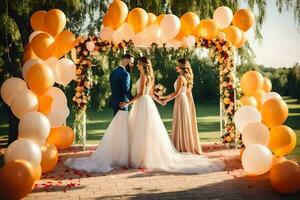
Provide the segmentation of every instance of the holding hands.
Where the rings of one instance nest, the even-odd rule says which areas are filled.
[[[120,108],[123,108],[128,106],[129,104],[129,102],[120,102],[119,105]]]

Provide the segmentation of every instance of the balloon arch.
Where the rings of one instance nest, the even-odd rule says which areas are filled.
[[[233,120],[234,113],[237,109],[237,87],[235,63],[235,49],[241,47],[245,44],[246,40],[245,32],[250,29],[254,22],[254,14],[248,9],[240,9],[233,14],[230,8],[223,6],[216,9],[214,13],[213,19],[204,19],[200,21],[198,16],[192,12],[185,13],[180,19],[176,16],[172,14],[162,14],[156,17],[153,13],[147,13],[143,8],[135,8],[129,11],[126,4],[120,0],[116,0],[111,3],[107,12],[103,18],[103,25],[99,36],[79,36],[76,41],[75,47],[72,51],[71,55],[76,65],[77,84],[73,99],[76,109],[75,132],[85,148],[86,138],[86,109],[90,99],[90,91],[92,87],[92,82],[90,78],[92,72],[91,67],[95,66],[97,61],[110,52],[114,53],[127,52],[138,54],[138,52],[145,51],[149,56],[156,48],[177,49],[187,53],[189,49],[202,48],[209,49],[210,55],[219,67],[220,89],[220,120],[221,136],[223,143],[227,143],[234,146],[241,145],[241,134],[235,128]]]

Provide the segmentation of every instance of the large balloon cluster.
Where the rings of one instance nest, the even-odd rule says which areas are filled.
[[[110,41],[117,45],[123,41],[127,42],[132,40],[135,47],[147,47],[154,43],[160,45],[165,44],[169,47],[193,47],[198,37],[199,37],[209,40],[219,37],[220,39],[224,39],[231,42],[237,49],[243,46],[247,40],[246,36],[246,32],[251,28],[254,23],[255,18],[253,13],[248,9],[238,9],[233,16],[233,14],[230,8],[225,6],[219,7],[214,11],[213,19],[199,19],[198,15],[192,12],[187,12],[179,18],[172,14],[162,14],[158,16],[152,13],[147,13],[143,8],[135,8],[129,11],[127,6],[123,1],[115,0],[110,4],[108,11],[103,18],[103,26],[100,33],[100,39]]]
[[[234,114],[234,121],[238,130],[242,133],[242,140],[245,146],[241,154],[242,166],[249,175],[261,175],[270,171],[270,181],[274,189],[282,193],[292,193],[300,190],[300,167],[296,162],[288,160],[283,156],[285,156],[292,152],[296,145],[296,134],[290,127],[283,125],[288,116],[288,106],[278,93],[272,91],[272,85],[270,80],[262,76],[259,72],[253,71],[248,71],[241,77],[241,88],[244,95],[240,100],[243,106]]]
[[[11,109],[14,115],[20,119],[18,127],[18,139],[9,145],[4,156],[5,166],[0,169],[1,185],[0,189],[1,196],[5,199],[19,199],[27,195],[33,188],[34,182],[40,179],[42,173],[49,172],[56,166],[58,159],[58,149],[68,148],[73,143],[74,135],[73,130],[64,125],[69,114],[69,109],[67,105],[67,99],[63,91],[57,87],[53,87],[54,83],[65,85],[69,84],[76,76],[76,66],[69,58],[60,58],[68,53],[75,45],[75,36],[70,31],[64,30],[66,23],[66,16],[60,9],[53,9],[48,11],[38,11],[33,14],[30,20],[31,25],[34,31],[30,36],[29,42],[26,46],[23,58],[24,63],[22,73],[24,80],[17,78],[11,78],[5,81],[1,87],[1,96],[4,101]]]

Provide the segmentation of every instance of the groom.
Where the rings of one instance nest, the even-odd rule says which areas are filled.
[[[134,60],[133,56],[129,54],[125,54],[122,58],[120,65],[114,69],[111,73],[109,78],[110,80],[111,91],[112,91],[110,102],[110,106],[113,110],[114,116],[119,110],[123,110],[128,111],[128,107],[124,107],[122,109],[119,105],[120,102],[126,102],[132,99],[133,97],[130,90],[131,90],[131,86],[130,75],[129,73],[132,69],[134,65]]]

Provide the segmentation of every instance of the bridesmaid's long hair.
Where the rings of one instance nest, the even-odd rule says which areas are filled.
[[[146,77],[150,79],[150,80],[154,82],[154,75],[152,65],[150,60],[146,57],[140,57],[139,62],[142,66],[143,67],[143,71]]]
[[[181,70],[182,71],[182,75],[184,76],[187,81],[187,87],[188,89],[192,89],[193,87],[194,81],[194,77],[193,72],[191,66],[189,62],[186,58],[180,58],[182,59],[178,59],[177,61],[179,65],[178,66]]]

